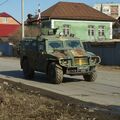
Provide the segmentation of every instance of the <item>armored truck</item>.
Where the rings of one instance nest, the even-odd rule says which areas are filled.
[[[34,77],[34,75],[35,71],[42,72],[46,73],[47,76],[49,81],[56,84],[60,84],[63,80],[63,75],[65,74],[73,76],[74,75],[82,75],[85,81],[95,81],[97,76],[96,69],[96,65],[100,63],[101,60],[100,57],[90,52],[86,51],[85,50],[81,41],[77,38],[72,35],[73,36],[55,35],[42,35],[36,38],[32,37],[28,38],[24,38],[20,43],[20,63],[21,67],[23,70],[24,77],[27,79],[30,79]]]

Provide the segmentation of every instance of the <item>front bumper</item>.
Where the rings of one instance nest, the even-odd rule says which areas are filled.
[[[67,68],[66,73],[68,75],[78,75],[91,74],[93,72],[95,72],[95,66],[91,66],[87,67],[89,66],[85,66],[83,67],[71,67]]]

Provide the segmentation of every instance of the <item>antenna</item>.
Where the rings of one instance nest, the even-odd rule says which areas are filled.
[[[40,4],[38,4],[38,19],[42,18],[41,17],[41,15]]]
[[[40,2],[38,5],[38,11],[40,8]]]
[[[103,12],[103,4],[101,2],[101,6],[100,11]]]

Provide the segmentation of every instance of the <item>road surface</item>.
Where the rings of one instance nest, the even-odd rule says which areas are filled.
[[[98,69],[98,77],[96,81],[94,82],[85,82],[82,77],[77,76],[72,77],[66,76],[64,78],[64,82],[59,85],[50,84],[45,75],[46,74],[36,74],[34,80],[25,80],[23,76],[22,70],[20,69],[19,60],[18,58],[6,58],[0,57],[0,77],[9,78],[11,78],[11,80],[14,80],[18,82],[22,82],[23,83],[32,85],[36,87],[45,89],[51,91],[61,94],[65,95],[82,100],[83,101],[100,104],[104,105],[117,106],[120,110],[120,70],[111,70],[110,66],[109,69]]]

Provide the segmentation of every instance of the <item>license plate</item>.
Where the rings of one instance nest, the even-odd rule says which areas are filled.
[[[80,69],[77,71],[82,72],[86,72],[86,69]]]

